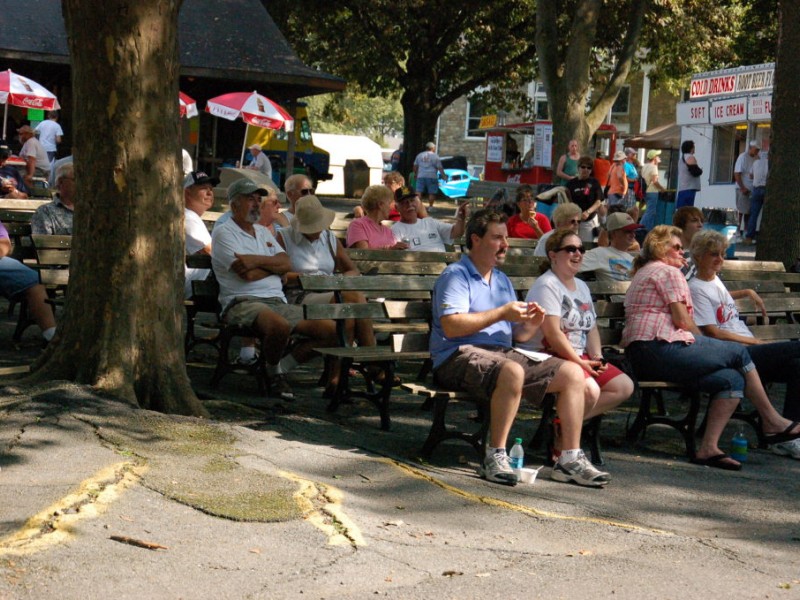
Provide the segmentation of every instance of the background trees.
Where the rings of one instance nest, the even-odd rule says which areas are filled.
[[[435,134],[436,122],[442,111],[456,99],[483,86],[498,86],[519,98],[518,88],[532,79],[533,71],[535,21],[533,17],[534,0],[521,0],[509,3],[479,0],[354,0],[345,3],[323,0],[270,0],[267,6],[271,15],[303,59],[357,84],[363,92],[372,96],[399,94],[404,116],[405,165],[400,168],[408,173],[414,157]]]
[[[80,107],[74,115],[77,197],[69,293],[59,332],[33,370],[30,381],[69,379],[150,409],[185,414],[205,413],[190,387],[184,363],[182,340],[183,203],[179,183],[179,135],[176,99],[178,92],[178,16],[181,0],[64,0],[63,6],[72,62],[73,106]]]

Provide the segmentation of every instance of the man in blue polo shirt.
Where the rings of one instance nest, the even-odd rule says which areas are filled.
[[[515,485],[519,479],[510,467],[506,449],[506,442],[522,397],[534,405],[540,405],[547,392],[559,394],[556,405],[561,421],[562,454],[554,469],[553,479],[598,487],[608,482],[608,474],[596,470],[580,450],[580,433],[586,406],[584,371],[576,364],[552,357],[538,362],[511,347],[514,325],[528,322],[538,327],[546,315],[538,304],[517,301],[513,286],[507,276],[495,267],[504,263],[508,246],[505,214],[483,209],[475,213],[466,226],[466,242],[469,254],[446,268],[435,284],[433,296],[433,319],[430,346],[436,383],[446,388],[465,391],[490,401],[490,428],[486,454],[479,471],[481,476],[492,482]]]

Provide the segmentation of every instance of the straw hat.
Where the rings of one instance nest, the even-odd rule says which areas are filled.
[[[308,195],[300,198],[295,205],[295,217],[292,221],[292,227],[301,233],[307,234],[317,233],[328,229],[335,218],[336,213],[332,210],[324,207],[315,195]]]

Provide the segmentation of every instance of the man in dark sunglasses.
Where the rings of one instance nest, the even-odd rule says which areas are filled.
[[[627,251],[631,244],[635,239],[635,231],[641,227],[625,212],[614,212],[608,217],[606,226],[608,231],[610,245],[606,247],[599,246],[589,251],[584,258],[579,272],[594,272],[598,281],[605,282],[627,281],[631,279],[631,272],[634,256]]]
[[[284,189],[286,196],[289,201],[290,205],[289,209],[283,213],[291,223],[295,213],[295,206],[297,202],[301,197],[314,194],[314,188],[309,178],[303,174],[294,174],[287,178],[284,184]]]

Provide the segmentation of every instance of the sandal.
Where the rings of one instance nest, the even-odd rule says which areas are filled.
[[[385,385],[387,375],[385,370],[379,368],[377,369],[368,369],[366,372],[366,376],[374,383],[382,386]],[[397,387],[401,385],[402,381],[400,377],[394,374],[391,381],[391,387]]]
[[[794,432],[793,431],[800,423],[800,421],[794,421],[788,425],[784,431],[773,434],[763,434],[763,442],[769,445],[791,441],[800,438],[800,431]]]
[[[724,453],[705,458],[694,458],[689,461],[694,464],[732,471],[739,471],[742,467],[741,463],[733,459],[728,455]]]

